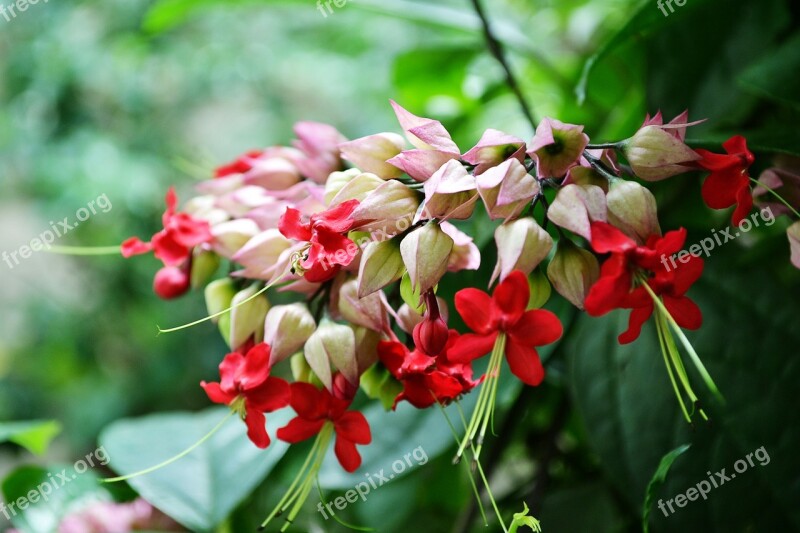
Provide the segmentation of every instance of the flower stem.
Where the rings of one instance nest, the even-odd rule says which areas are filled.
[[[749,179],[757,185],[762,187],[772,194],[791,211],[800,219],[800,213],[793,207],[780,195],[774,190],[768,186],[751,177]]]
[[[664,316],[678,337],[691,358],[701,376],[709,389],[721,403],[724,403],[724,398],[717,387],[692,345],[687,338],[680,327],[663,304],[662,300],[656,295],[647,283],[643,283],[642,285],[650,295],[659,310]]]
[[[78,246],[50,246],[42,251],[49,253],[64,255],[85,256],[114,255],[121,255],[121,249],[119,245],[113,246],[82,247]]]
[[[153,472],[169,465],[187,455],[205,442],[216,433],[231,416],[235,411],[230,411],[211,431],[195,443],[185,450],[174,456],[154,466],[136,472],[128,475],[111,478],[102,479],[101,482],[108,483],[123,481]]]

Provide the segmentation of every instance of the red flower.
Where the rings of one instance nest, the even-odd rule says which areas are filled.
[[[475,288],[464,289],[455,294],[455,306],[467,326],[476,333],[461,336],[448,353],[449,359],[456,362],[468,362],[490,353],[499,334],[503,332],[506,336],[505,355],[512,373],[525,383],[534,386],[539,384],[544,376],[544,370],[535,347],[552,343],[561,337],[563,329],[559,319],[551,312],[544,310],[526,310],[529,301],[530,291],[526,275],[520,271],[513,271],[496,287],[492,296]]]
[[[319,389],[309,383],[295,382],[290,385],[291,395],[290,404],[298,416],[290,421],[285,427],[278,429],[277,437],[289,443],[301,442],[318,434],[326,423],[332,423],[336,434],[335,453],[342,467],[349,472],[357,470],[361,463],[361,457],[356,448],[356,444],[366,445],[371,442],[370,428],[364,415],[357,411],[347,411],[351,401],[334,397],[326,388]]]
[[[136,237],[132,237],[121,244],[122,255],[127,258],[154,250],[154,255],[167,266],[175,266],[179,265],[189,258],[193,247],[211,240],[212,236],[208,222],[194,217],[185,213],[176,213],[177,199],[174,188],[170,187],[166,195],[166,202],[167,208],[162,218],[164,228],[153,236],[151,242],[144,242]]]
[[[480,381],[472,381],[473,372],[470,363],[457,363],[450,360],[447,354],[460,336],[455,330],[450,330],[447,345],[438,357],[431,357],[418,348],[411,352],[403,343],[395,341],[381,341],[378,346],[379,358],[393,376],[403,384],[404,390],[395,399],[394,407],[403,399],[420,409],[424,409],[436,403],[448,404],[459,396],[472,390]]]
[[[219,366],[221,381],[209,383],[200,382],[211,401],[231,406],[240,415],[247,425],[249,438],[260,448],[265,448],[271,443],[265,427],[266,419],[263,413],[277,410],[289,404],[290,396],[289,384],[282,379],[270,376],[269,362],[271,349],[267,343],[260,343],[248,351],[246,357],[239,353],[229,353]]]
[[[702,187],[702,196],[709,207],[716,209],[723,209],[733,205],[737,205],[732,217],[733,224],[737,225],[748,215],[753,205],[748,168],[754,163],[754,155],[747,149],[746,140],[743,136],[733,136],[722,145],[728,154],[717,154],[701,149],[695,151],[704,158],[697,163],[700,167],[711,172]]]
[[[215,177],[220,178],[234,174],[242,174],[247,172],[253,168],[255,161],[265,153],[261,150],[254,150],[245,153],[232,162],[219,167],[215,171]]]
[[[295,269],[300,271],[308,282],[324,282],[334,277],[341,267],[349,265],[358,253],[358,246],[346,236],[356,222],[350,217],[359,204],[359,200],[349,200],[323,212],[312,215],[308,222],[301,222],[301,213],[296,209],[288,208],[279,221],[279,230],[285,237],[308,242],[310,245],[304,258],[295,264]]]
[[[652,298],[641,283],[645,280],[654,293],[661,296],[664,305],[678,324],[688,329],[698,329],[702,323],[702,315],[697,305],[684,294],[700,276],[704,265],[700,256],[685,255],[686,262],[673,260],[672,256],[682,249],[686,236],[686,229],[672,231],[661,237],[653,234],[644,246],[640,246],[618,229],[604,222],[594,222],[591,227],[592,245],[597,253],[612,253],[602,266],[599,280],[592,286],[585,301],[585,309],[591,316],[600,316],[612,310],[621,308],[632,309],[628,330],[620,335],[618,339],[621,344],[629,343],[638,338],[642,326],[653,313],[654,305]]]

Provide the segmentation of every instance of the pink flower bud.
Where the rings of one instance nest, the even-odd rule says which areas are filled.
[[[297,303],[293,304],[276,306],[270,309],[265,318],[264,325],[264,341],[271,346],[270,366],[273,366],[296,352],[301,348],[316,329],[316,323],[305,304]]]
[[[552,118],[544,118],[537,127],[535,136],[531,142],[527,153],[537,161],[537,174],[539,178],[558,177],[564,176],[570,168],[578,164],[582,154],[589,141],[589,137],[583,133],[583,126],[566,124]]]
[[[373,173],[384,179],[398,178],[403,173],[396,167],[386,162],[400,153],[405,148],[405,142],[402,137],[394,133],[380,133],[340,144],[340,149],[344,158],[350,161],[362,171]]]
[[[530,202],[540,190],[537,180],[527,172],[523,164],[516,159],[510,159],[499,165],[488,169],[476,179],[478,191],[485,205],[490,218],[494,220],[500,218],[507,219],[516,217]]]
[[[328,390],[332,390],[332,379],[331,364],[342,373],[352,385],[357,385],[359,376],[355,347],[355,336],[353,331],[350,327],[338,324],[328,319],[323,319],[316,331],[306,341],[304,351],[306,360],[316,375]]]
[[[164,266],[155,274],[153,285],[154,291],[161,299],[171,299],[176,298],[184,294],[189,290],[190,284],[190,279],[189,275],[182,267],[176,266]]]
[[[661,231],[658,220],[656,201],[654,196],[648,189],[633,181],[619,180],[614,180],[610,185],[606,199],[608,210],[608,222],[620,229],[640,244],[644,244],[651,235],[661,236]]]
[[[579,185],[571,184],[561,188],[548,210],[548,218],[554,223],[563,228],[582,236],[588,241],[591,237],[591,223],[595,221],[606,221],[606,198],[602,189],[592,185]]]
[[[390,329],[384,296],[382,292],[374,292],[367,296],[359,298],[358,293],[358,283],[355,279],[344,283],[339,290],[338,308],[343,318],[349,322],[381,333]]]
[[[400,251],[411,281],[412,289],[416,292],[424,292],[435,286],[447,271],[450,256],[454,244],[453,239],[444,232],[436,222],[430,222],[405,236],[400,245]]]
[[[237,219],[212,226],[211,231],[213,238],[211,245],[214,251],[219,255],[228,259],[233,258],[239,250],[245,246],[250,239],[257,235],[261,231],[255,222],[249,219]]]
[[[400,250],[400,246],[396,240],[389,240],[369,243],[363,250],[358,277],[358,297],[363,298],[379,290],[402,277],[406,270]]]
[[[599,277],[599,265],[595,256],[589,251],[579,248],[569,240],[565,239],[559,242],[556,252],[547,269],[547,275],[556,291],[573,304],[580,309],[584,309],[584,301],[591,287]]]
[[[389,237],[401,233],[410,227],[412,221],[420,205],[421,195],[396,179],[385,182],[368,194],[354,211],[352,217],[356,222],[354,228],[362,231],[379,232]]]
[[[462,270],[476,270],[480,267],[481,259],[480,251],[474,243],[473,238],[461,231],[452,224],[448,222],[443,222],[440,224],[441,230],[453,239],[454,245],[448,260],[448,271],[453,272],[458,272]]]
[[[421,212],[417,218],[456,219],[467,219],[472,215],[478,196],[475,178],[465,169],[461,163],[455,160],[451,160],[446,163],[429,178],[424,184],[425,198]]]
[[[634,173],[639,177],[647,181],[658,181],[690,170],[693,162],[703,158],[676,137],[658,126],[646,126],[637,131],[634,136],[623,142],[623,151]]]
[[[502,282],[512,271],[519,270],[527,275],[547,257],[553,247],[553,241],[549,234],[531,217],[526,217],[499,225],[495,232],[495,238],[498,254],[498,260],[490,281],[490,285],[499,277]]]
[[[362,201],[370,193],[386,182],[374,174],[368,173],[361,173],[347,182],[332,199],[329,207],[334,207],[347,201],[354,200]]]
[[[475,166],[474,173],[476,176],[495,166],[500,164],[510,158],[517,159],[521,164],[524,160],[525,154],[525,146],[522,140],[494,129],[487,129],[482,136],[477,145],[462,156],[463,160]]]

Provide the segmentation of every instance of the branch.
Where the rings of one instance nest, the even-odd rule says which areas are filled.
[[[533,114],[505,57],[502,46],[492,32],[488,20],[479,0],[471,0],[472,4],[477,15],[481,21],[486,42],[489,51],[500,64],[505,72],[506,79],[506,83],[518,101],[524,115],[531,125],[534,131],[536,130],[536,121]]]

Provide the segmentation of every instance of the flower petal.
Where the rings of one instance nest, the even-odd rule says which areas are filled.
[[[290,385],[290,405],[300,417],[309,420],[315,420],[325,417],[329,404],[329,400],[325,402],[325,392],[311,384],[303,382],[295,382]]]
[[[596,221],[591,223],[591,244],[593,248],[597,253],[624,252],[636,248],[636,243],[617,228],[605,222],[600,221]]]
[[[246,393],[246,398],[247,404],[259,409],[263,412],[271,412],[280,409],[289,405],[291,396],[289,384],[284,379],[273,377],[268,377],[262,385]]]
[[[689,298],[685,296],[678,298],[666,295],[663,295],[663,301],[665,306],[677,324],[685,329],[695,330],[701,327],[702,323],[702,313],[698,306]]]
[[[236,398],[236,395],[228,393],[222,390],[218,382],[213,382],[209,383],[202,381],[200,385],[205,391],[207,395],[212,402],[221,404],[228,405]]]
[[[269,345],[262,342],[249,350],[246,355],[243,362],[236,371],[236,379],[242,391],[247,391],[258,387],[265,382],[269,375],[270,371],[270,367],[269,362],[271,350]]]
[[[463,335],[458,338],[452,347],[447,350],[447,359],[455,363],[468,363],[473,360],[489,354],[492,350],[497,336],[497,331],[486,335],[468,334]]]
[[[531,386],[536,386],[540,384],[544,377],[544,370],[542,366],[541,361],[535,348],[516,342],[513,338],[509,338],[506,344],[505,353],[511,372],[524,383]]]
[[[245,423],[247,427],[247,434],[251,441],[258,447],[263,449],[268,447],[270,440],[266,430],[266,419],[263,413],[257,409],[246,408]]]
[[[495,328],[492,322],[492,299],[487,293],[475,288],[466,288],[457,292],[455,296],[455,306],[457,310],[467,326],[473,331],[479,334],[487,334]]]
[[[279,221],[278,227],[280,231],[285,237],[295,239],[301,241],[309,241],[312,236],[310,225],[301,223],[301,214],[299,210],[292,208],[287,208],[285,212],[281,217]]]
[[[629,319],[629,325],[627,330],[618,336],[618,342],[621,344],[627,344],[637,339],[640,335],[642,326],[650,317],[653,311],[653,305],[652,302],[647,305],[633,309],[630,314]]]
[[[493,295],[493,301],[496,312],[504,327],[511,327],[518,322],[525,311],[529,301],[530,293],[530,289],[526,275],[519,270],[515,270],[508,275],[495,289]]]
[[[319,433],[326,420],[318,420],[310,421],[297,416],[289,422],[285,427],[278,429],[276,434],[279,439],[289,443],[298,443],[314,436]]]
[[[369,444],[372,439],[369,425],[366,418],[361,412],[355,411],[347,411],[335,421],[334,425],[337,436],[345,438],[357,444]]]
[[[516,342],[528,346],[540,346],[552,343],[559,339],[563,333],[563,328],[561,322],[555,314],[547,310],[539,309],[526,311],[513,328],[508,331],[509,336]]]
[[[357,470],[361,464],[362,460],[360,455],[358,452],[355,444],[347,439],[337,435],[334,450],[339,462],[346,471],[351,473]]]

